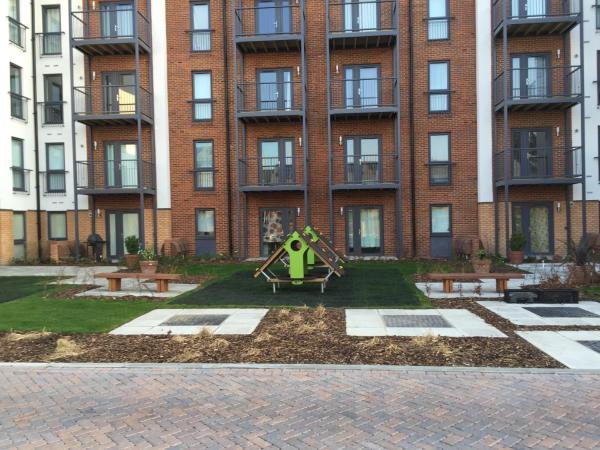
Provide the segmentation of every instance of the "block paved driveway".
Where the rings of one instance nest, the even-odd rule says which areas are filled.
[[[148,447],[173,448],[261,448],[271,446],[282,448],[413,448],[476,447],[597,448],[600,444],[600,373],[550,372],[500,372],[409,369],[393,369],[267,368],[224,368],[157,366],[123,368],[101,366],[33,367],[2,365],[0,369],[0,448],[67,447],[107,448]]]

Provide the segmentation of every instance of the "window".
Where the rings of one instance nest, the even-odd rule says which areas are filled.
[[[276,140],[264,140],[260,142],[260,185],[285,185],[293,184],[295,180],[294,171],[294,143],[293,139],[280,139]]]
[[[196,255],[199,256],[216,254],[216,241],[215,218],[215,209],[196,209]]]
[[[193,119],[197,121],[208,120],[212,120],[212,86],[211,73],[207,72],[193,73]]]
[[[450,111],[449,69],[449,62],[429,62],[429,112],[446,112]]]
[[[67,217],[66,212],[48,212],[48,232],[49,240],[67,240]]]
[[[552,76],[550,66],[550,55],[513,55],[511,58],[511,99],[521,99],[541,97],[546,97],[551,95],[550,88],[550,80]]]
[[[25,42],[25,38],[24,33],[25,27],[21,24],[20,19],[20,6],[19,4],[20,0],[8,0],[8,11],[9,33],[9,41],[14,44],[24,49]]]
[[[103,38],[133,37],[134,33],[134,17],[133,2],[121,1],[106,1],[100,3],[101,15],[101,32]]]
[[[290,0],[259,0],[257,3],[255,25],[257,35],[292,33],[292,9]]]
[[[11,116],[16,118],[23,119],[25,118],[25,97],[22,96],[22,69],[16,65],[10,64],[10,85],[11,107]]]
[[[379,22],[380,20],[380,5],[378,1],[374,0],[364,1],[366,0],[344,0],[344,31],[349,32],[375,31],[381,28]]]
[[[349,184],[356,184],[381,182],[381,176],[382,168],[380,163],[381,143],[379,137],[347,137],[345,144],[345,153],[346,159],[345,182]]]
[[[43,116],[43,124],[48,125],[58,125],[63,124],[63,96],[62,75],[58,74],[59,75],[44,75],[44,93]]]
[[[430,170],[430,184],[435,185],[445,185],[450,184],[451,180],[450,149],[450,134],[432,134],[429,136]]]
[[[291,110],[293,102],[292,73],[292,69],[276,69],[272,70],[261,70],[258,75],[258,82],[257,91],[259,96],[258,101],[259,110]]]
[[[362,108],[377,107],[381,106],[380,97],[380,66],[347,66],[344,71],[345,81],[345,104],[346,108]]]
[[[12,225],[13,231],[13,259],[17,261],[22,261],[26,259],[26,220],[24,212],[13,212],[13,221]]]
[[[65,176],[65,163],[64,144],[60,143],[55,143],[51,144],[46,144],[47,162],[47,167],[46,188],[48,193],[62,193],[66,191]]]
[[[23,140],[16,138],[12,138],[12,162],[13,184],[13,191],[26,191],[26,182],[24,164],[23,144]]]
[[[383,222],[382,218],[383,212],[381,207],[345,207],[346,225],[346,235],[347,251],[349,255],[376,255],[382,253],[383,231]]]
[[[451,234],[451,209],[450,205],[435,205],[431,207],[431,235],[447,235]]]
[[[447,258],[452,256],[452,228],[451,205],[431,205],[430,210],[430,256],[433,258]]]
[[[194,146],[195,172],[195,187],[197,190],[208,189],[214,189],[214,166],[213,141],[195,141]]]
[[[105,142],[106,160],[106,187],[113,188],[121,188],[130,189],[139,187],[138,172],[138,155],[137,144],[133,142]]]
[[[550,129],[512,129],[512,178],[537,178],[550,177],[552,174],[551,155],[552,151],[552,135]]]
[[[191,4],[192,27],[191,34],[191,39],[192,51],[196,52],[203,51],[211,51],[211,45],[210,14],[210,5],[208,1],[201,2],[196,2]]]
[[[41,48],[42,55],[61,55],[62,51],[61,44],[62,35],[61,31],[60,10],[60,5],[44,5],[42,8],[42,20],[43,30]]]
[[[428,38],[430,40],[445,40],[449,38],[448,0],[429,0]]]

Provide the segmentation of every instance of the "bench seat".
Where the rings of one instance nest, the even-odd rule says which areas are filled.
[[[443,281],[443,293],[450,293],[454,292],[453,286],[454,282],[459,281],[467,282],[472,281],[474,282],[479,280],[490,279],[496,280],[496,290],[498,293],[502,293],[507,289],[509,279],[521,279],[525,278],[525,275],[521,273],[431,273],[426,275],[426,279],[433,281]]]
[[[99,273],[95,275],[95,277],[107,279],[109,284],[109,291],[114,292],[121,291],[121,283],[122,279],[139,279],[156,281],[156,292],[167,292],[169,289],[169,282],[179,280],[182,275],[174,274],[150,274],[126,272],[116,272],[112,273]]]

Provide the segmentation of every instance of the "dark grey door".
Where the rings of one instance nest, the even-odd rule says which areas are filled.
[[[293,184],[295,180],[295,176],[293,153],[293,139],[281,139],[279,140],[269,140],[261,141],[260,146],[260,154],[259,177],[261,185],[286,185]]]
[[[551,134],[549,129],[543,129],[531,130],[523,129],[521,130],[513,130],[512,135],[513,144],[512,167],[512,174],[513,178],[543,178],[551,176]]]
[[[259,72],[257,89],[258,99],[258,109],[262,111],[265,110],[292,110],[292,103],[293,89],[292,84],[292,69],[275,69],[273,70],[262,70]]]
[[[358,31],[375,31],[379,29],[380,13],[380,3],[374,0],[345,0],[343,4],[344,12],[344,27],[345,31],[357,32]]]
[[[432,205],[430,208],[430,256],[433,258],[450,258],[452,255],[452,222],[451,205]]]
[[[124,243],[126,238],[133,235],[139,238],[139,213],[126,211],[108,211],[106,221],[107,236],[106,237],[108,253],[109,258],[114,259],[121,258],[125,253],[125,248]]]
[[[520,55],[511,57],[512,73],[512,99],[543,98],[550,96],[550,85],[551,75],[549,63],[550,59],[548,55]]]
[[[292,32],[292,19],[291,0],[259,0],[257,4],[256,15],[256,30],[257,34],[283,34]]]
[[[63,100],[62,75],[44,75],[44,124],[63,124]]]
[[[537,256],[552,255],[554,251],[553,226],[553,211],[551,203],[515,203],[513,206],[512,217],[513,233],[522,233],[526,239],[525,254],[529,256]]]
[[[124,38],[133,36],[133,20],[134,14],[132,2],[110,2],[101,2],[101,23],[102,37],[107,38]]]
[[[296,212],[294,208],[271,208],[260,210],[260,255],[267,258],[275,249],[281,245],[289,233],[294,229],[296,221]]]
[[[196,209],[196,256],[212,256],[216,254],[215,216],[215,209]]]
[[[377,255],[382,254],[383,246],[383,228],[382,207],[347,207],[345,212],[346,220],[346,237],[347,251],[348,255],[362,256]]]
[[[350,137],[346,139],[346,183],[351,184],[376,183],[381,181],[381,166],[380,155],[381,151],[380,138],[376,137]]]
[[[103,74],[104,106],[104,111],[108,114],[134,114],[136,110],[135,83],[135,74],[131,72],[112,72]]]
[[[345,102],[346,108],[361,108],[376,107],[380,105],[380,83],[379,75],[380,71],[378,66],[349,66],[345,68]]]

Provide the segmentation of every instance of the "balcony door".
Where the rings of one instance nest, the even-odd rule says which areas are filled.
[[[349,66],[345,68],[345,102],[346,108],[366,108],[379,106],[380,91],[379,80],[379,76],[380,70],[378,66]]]
[[[286,185],[294,183],[294,172],[293,143],[293,139],[281,139],[279,140],[266,140],[260,142],[260,169],[259,177],[261,185]]]
[[[512,69],[512,98],[516,99],[535,98],[541,98],[550,96],[550,72],[549,63],[550,59],[548,55],[519,55],[511,57]]]
[[[63,124],[63,96],[62,75],[58,74],[59,75],[44,75],[44,116],[43,118],[44,124]]]
[[[125,241],[128,236],[135,236],[139,238],[139,212],[117,211],[107,211],[106,222],[107,220],[107,246],[109,259],[113,260],[121,258],[125,253]]]
[[[294,208],[270,208],[260,210],[261,228],[261,235],[260,255],[266,257],[283,243],[288,234],[295,228],[296,222],[296,212]]]
[[[381,146],[379,137],[350,137],[346,139],[345,147],[346,159],[346,184],[376,183],[381,181],[381,166],[380,162]]]
[[[256,15],[256,34],[283,34],[292,32],[292,17],[291,0],[259,0],[257,4]]]
[[[375,0],[344,0],[344,31],[350,32],[375,31],[379,29],[379,3]]]
[[[512,159],[512,174],[513,178],[542,178],[551,176],[551,133],[549,129],[516,129],[512,131],[513,152]]]
[[[535,256],[550,255],[554,253],[553,242],[553,209],[551,203],[514,203],[512,210],[512,222],[513,233],[522,233],[526,239],[525,254],[529,256]]]
[[[128,38],[133,37],[133,3],[120,1],[116,2],[111,1],[101,3],[101,18],[102,38]]]
[[[522,18],[543,16],[547,15],[548,7],[548,0],[512,0],[511,7],[511,17],[518,17]]]
[[[258,97],[258,107],[260,111],[269,110],[292,110],[292,69],[274,69],[272,70],[261,70],[258,74],[258,85],[257,89]]]
[[[113,72],[103,74],[104,104],[104,111],[109,114],[135,114],[136,110],[135,83],[136,82],[135,73],[131,72]]]
[[[138,175],[137,146],[135,143],[115,142],[106,144],[106,183],[108,188],[120,188],[129,189],[138,187]]]
[[[345,212],[346,220],[346,235],[347,251],[348,255],[361,256],[378,255],[382,253],[383,245],[383,232],[382,207],[347,207]]]

